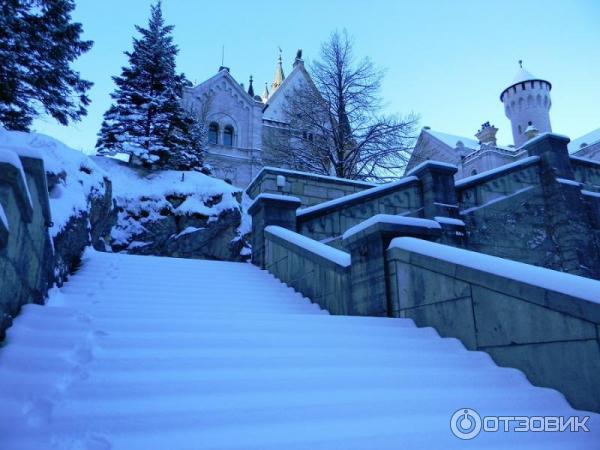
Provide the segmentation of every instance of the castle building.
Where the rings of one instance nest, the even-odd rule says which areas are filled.
[[[406,170],[407,172],[417,165],[428,159],[442,161],[457,165],[458,171],[455,178],[463,178],[510,163],[527,156],[526,152],[521,149],[526,142],[539,134],[552,131],[550,116],[552,84],[543,78],[536,77],[522,67],[522,61],[519,61],[519,68],[512,82],[500,93],[500,100],[503,104],[506,117],[510,120],[513,138],[513,145],[499,145],[496,138],[497,128],[486,121],[475,134],[475,139],[454,135],[433,130],[429,127],[423,127],[417,141]],[[574,156],[600,161],[600,128],[572,141],[569,145],[569,151]]]
[[[298,51],[289,75],[285,76],[281,54],[278,58],[274,78],[269,88],[266,82],[262,95],[256,95],[252,75],[247,89],[232,76],[229,68],[222,66],[216,74],[207,80],[187,90],[184,94],[184,104],[200,116],[208,126],[208,142],[205,159],[212,169],[215,176],[229,181],[236,186],[246,187],[263,166],[284,166],[270,142],[269,137],[280,131],[289,129],[289,124],[286,118],[286,99],[303,85],[314,83],[305,68],[301,50]]]

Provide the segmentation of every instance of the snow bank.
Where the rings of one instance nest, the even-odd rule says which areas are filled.
[[[50,230],[53,237],[60,233],[72,217],[77,217],[88,211],[90,199],[96,197],[102,197],[106,191],[103,179],[106,173],[101,169],[86,155],[79,151],[75,150],[52,138],[41,134],[12,131],[8,131],[0,127],[0,149],[8,149],[22,156],[34,157],[43,159],[46,172],[56,176],[59,180],[56,185],[52,187],[50,194],[50,202],[53,224]]]
[[[418,227],[430,229],[439,229],[441,228],[439,223],[435,221],[427,219],[410,217],[385,214],[376,214],[370,218],[350,228],[343,234],[342,239],[347,239],[351,236],[360,232],[375,224],[380,223]]]
[[[388,248],[398,248],[463,266],[475,269],[545,289],[562,293],[574,297],[600,304],[600,281],[510,260],[458,248],[409,237],[400,237],[392,240]]]
[[[287,229],[277,226],[272,225],[266,227],[264,230],[308,251],[337,264],[344,267],[350,266],[351,262],[351,256],[347,253],[329,246]]]

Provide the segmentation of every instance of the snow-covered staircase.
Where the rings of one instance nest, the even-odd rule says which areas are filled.
[[[457,339],[441,339],[432,328],[416,328],[411,320],[382,318],[330,316],[268,274],[248,264],[123,255],[88,252],[81,268],[60,291],[54,291],[47,306],[27,305],[16,320],[0,353],[0,449],[158,449],[257,448],[393,449],[488,448],[598,448],[597,415],[588,422],[591,433],[482,433],[471,442],[462,441],[450,434],[450,416],[461,407],[473,408],[482,415],[570,415],[575,413],[557,391],[532,387],[519,371],[497,367],[486,353],[466,351]]]

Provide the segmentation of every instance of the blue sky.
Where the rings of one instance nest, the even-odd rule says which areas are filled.
[[[370,56],[376,65],[387,69],[382,92],[388,112],[403,113],[413,111],[421,116],[420,126],[427,125],[440,131],[471,137],[483,122],[489,121],[498,127],[500,144],[512,144],[510,128],[499,99],[500,92],[510,83],[518,67],[517,60],[524,59],[524,67],[536,76],[547,79],[553,84],[551,119],[554,131],[575,138],[600,126],[600,2],[593,0],[448,1],[304,0],[299,2],[271,1],[239,1],[163,0],[164,13],[168,23],[175,25],[174,38],[180,49],[177,66],[193,81],[200,82],[215,74],[221,62],[221,47],[225,45],[225,62],[237,80],[246,84],[250,73],[254,76],[256,89],[261,92],[265,81],[271,83],[279,47],[283,48],[284,68],[289,73],[296,49],[302,48],[307,61],[317,55],[320,44],[335,29],[346,28],[354,38],[357,56]],[[53,136],[78,149],[92,152],[104,112],[110,104],[109,94],[114,88],[111,76],[120,73],[120,67],[127,61],[122,51],[130,49],[135,24],[146,25],[151,0],[78,0],[74,17],[84,25],[85,38],[95,40],[94,48],[75,63],[76,69],[95,84],[90,93],[92,103],[87,118],[65,128],[45,117],[35,123],[36,130]]]

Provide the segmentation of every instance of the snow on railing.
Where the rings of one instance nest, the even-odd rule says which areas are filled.
[[[434,258],[458,265],[467,267],[548,290],[558,292],[573,297],[600,304],[600,281],[506,259],[409,237],[400,237],[392,240],[389,249],[397,248]]]
[[[464,178],[456,182],[455,185],[457,189],[464,189],[480,182],[486,181],[489,179],[497,177],[509,172],[517,168],[523,168],[535,164],[540,160],[540,156],[532,156],[516,161],[472,176]]]
[[[290,243],[318,256],[341,266],[346,267],[350,266],[351,262],[350,255],[347,253],[324,244],[287,229],[274,225],[265,227],[265,232],[278,237]]]

